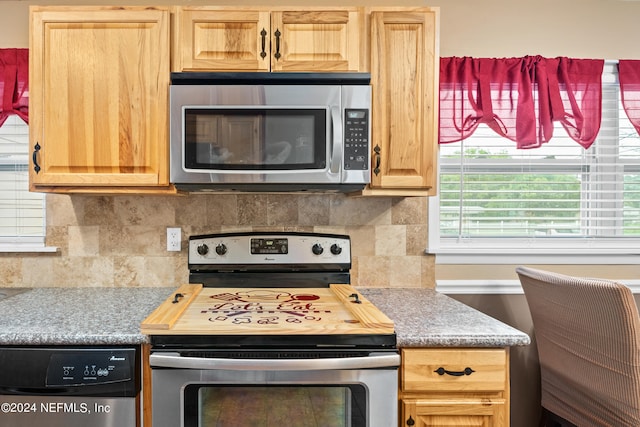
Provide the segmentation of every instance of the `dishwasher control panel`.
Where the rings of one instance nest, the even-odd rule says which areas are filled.
[[[47,371],[46,382],[46,387],[76,386],[94,384],[102,384],[128,381],[133,378],[135,365],[132,359],[136,355],[124,350],[94,350],[90,351],[71,351],[55,352],[51,354]]]
[[[21,390],[34,394],[41,393],[46,396],[54,392],[56,396],[70,395],[105,396],[134,396],[140,391],[140,373],[141,369],[140,350],[137,346],[0,346],[0,394],[15,394]]]

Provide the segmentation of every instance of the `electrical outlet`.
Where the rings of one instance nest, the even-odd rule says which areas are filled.
[[[168,227],[167,230],[167,240],[166,238],[167,246],[167,251],[181,251],[181,228],[176,228]]]

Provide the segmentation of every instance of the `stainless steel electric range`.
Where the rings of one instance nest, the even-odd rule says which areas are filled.
[[[190,236],[188,257],[189,283],[181,286],[141,324],[142,331],[150,336],[151,349],[153,427],[240,426],[386,427],[397,424],[397,375],[400,362],[393,322],[350,285],[351,243],[347,235],[292,232],[252,232]]]

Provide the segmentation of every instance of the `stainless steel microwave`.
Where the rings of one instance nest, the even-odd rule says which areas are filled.
[[[177,189],[190,192],[207,190],[268,191],[355,191],[363,188],[370,180],[371,91],[369,74],[363,73],[172,73],[170,93],[170,178]]]

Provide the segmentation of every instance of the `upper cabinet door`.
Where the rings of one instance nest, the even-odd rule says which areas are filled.
[[[361,21],[362,13],[357,9],[306,11],[275,11],[271,13],[272,46],[271,65],[272,71],[329,71],[340,72],[361,70],[360,57],[361,41],[360,32],[362,25]]]
[[[31,12],[30,80],[30,140],[33,151],[30,178],[31,188],[76,186],[97,187],[121,187],[168,186],[168,146],[167,113],[169,74],[169,11],[163,8],[81,7],[32,7]]]
[[[176,41],[176,51],[174,56],[180,65],[177,70],[182,71],[197,71],[204,70],[227,71],[269,71],[270,65],[270,15],[268,11],[250,10],[217,10],[178,8],[177,13],[178,29]]]
[[[241,8],[196,6],[176,8],[177,31],[174,38],[173,71],[307,71],[361,71],[361,52],[362,10],[357,8],[340,8],[317,10],[293,11],[258,8]]]
[[[437,181],[438,91],[439,54],[438,47],[437,10],[421,8],[407,11],[372,11],[371,16],[371,27],[372,121],[372,158],[373,166],[371,189],[428,190],[430,194],[435,194]]]

